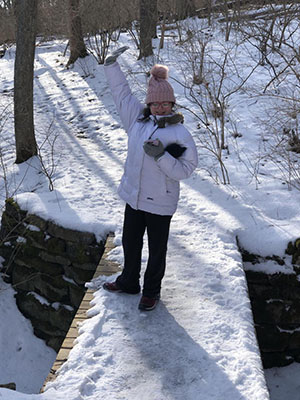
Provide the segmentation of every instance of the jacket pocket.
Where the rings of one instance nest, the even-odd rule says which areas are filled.
[[[174,180],[167,177],[165,179],[165,190],[166,194],[174,198],[175,197],[177,197],[178,193],[178,182]]]

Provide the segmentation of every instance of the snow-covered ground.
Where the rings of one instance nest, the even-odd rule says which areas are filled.
[[[257,155],[262,153],[261,121],[269,104],[266,97],[253,99],[245,92],[238,92],[231,96],[230,109],[241,137],[234,139],[228,135],[229,155],[224,151],[224,161],[231,181],[230,185],[217,185],[207,172],[214,176],[217,169],[209,152],[203,146],[204,129],[194,115],[183,110],[188,128],[194,136],[199,149],[199,166],[191,178],[182,183],[181,201],[172,221],[166,275],[163,282],[162,299],[156,310],[147,314],[137,311],[139,296],[115,295],[102,291],[101,286],[105,278],[100,278],[88,284],[96,290],[89,319],[81,326],[79,339],[55,382],[48,384],[45,393],[37,394],[55,358],[55,353],[32,335],[31,325],[18,313],[11,286],[0,282],[0,383],[17,382],[17,393],[0,388],[0,400],[62,399],[75,400],[91,399],[156,400],[222,399],[267,400],[269,387],[271,400],[299,400],[298,376],[300,369],[297,364],[285,368],[263,371],[256,342],[241,258],[235,238],[249,251],[263,255],[283,255],[287,242],[299,236],[300,212],[299,208],[300,192],[284,184],[274,164],[266,159],[257,169]],[[24,208],[71,228],[94,231],[99,238],[111,231],[115,232],[117,245],[110,257],[122,264],[121,233],[124,205],[118,197],[117,190],[126,154],[126,136],[122,128],[104,77],[103,69],[91,56],[78,61],[73,69],[65,70],[66,59],[62,56],[66,43],[59,40],[40,44],[36,50],[35,75],[35,119],[37,138],[40,145],[48,138],[41,151],[48,171],[55,167],[52,177],[55,191],[49,192],[49,179],[41,171],[39,160],[35,157],[23,165],[14,165],[14,147],[12,114],[7,111],[5,124],[1,132],[1,152],[6,171],[0,182],[1,207],[6,195],[14,195]],[[171,37],[155,60],[170,66],[170,82],[174,85],[179,104],[199,113],[177,81],[183,82],[184,55]],[[138,53],[130,37],[123,33],[116,47],[127,44],[131,47],[119,60],[138,98],[144,99],[146,78],[143,73],[151,64],[136,61]],[[14,47],[0,61],[0,108],[12,102]],[[264,87],[269,78],[267,70],[259,66],[246,85]],[[245,45],[235,59],[241,70],[251,68],[249,54],[255,50]],[[221,33],[214,32],[210,45],[216,52],[222,42]],[[268,264],[265,268],[272,272],[276,266]],[[147,247],[142,260],[147,259]]]

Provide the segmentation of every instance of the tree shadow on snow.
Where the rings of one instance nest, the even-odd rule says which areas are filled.
[[[143,394],[143,400],[174,400],[217,399],[246,400],[214,358],[198,343],[194,340],[184,327],[180,325],[175,316],[170,313],[162,300],[153,312],[141,312],[137,310],[138,296],[104,294],[108,297],[105,302],[110,320],[115,318],[115,322],[125,333],[124,343],[119,341],[115,346],[121,351],[122,362],[129,367],[123,373],[122,386],[119,393],[123,395],[123,391],[133,399],[137,398],[137,393]],[[146,394],[145,389],[151,390]]]

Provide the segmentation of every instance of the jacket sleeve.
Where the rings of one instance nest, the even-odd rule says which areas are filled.
[[[185,134],[183,139],[179,144],[186,147],[186,149],[181,157],[177,159],[172,156],[167,152],[163,153],[165,154],[159,158],[157,162],[160,168],[168,177],[177,181],[183,180],[188,178],[196,168],[198,165],[198,154],[196,146],[194,141],[192,137],[189,132],[185,129]]]
[[[129,86],[125,76],[120,67],[117,61],[111,65],[104,67],[105,74],[110,87],[115,104],[123,125],[127,133],[130,127],[136,120],[143,110],[143,106],[138,100],[132,93]]]

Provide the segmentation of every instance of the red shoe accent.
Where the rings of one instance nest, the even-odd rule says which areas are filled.
[[[142,296],[142,297],[139,304],[138,308],[143,311],[150,311],[154,309],[157,305],[159,301],[159,298],[151,298],[144,296]]]
[[[118,287],[116,282],[106,282],[103,284],[103,288],[108,291],[111,292],[120,293],[124,291]]]

